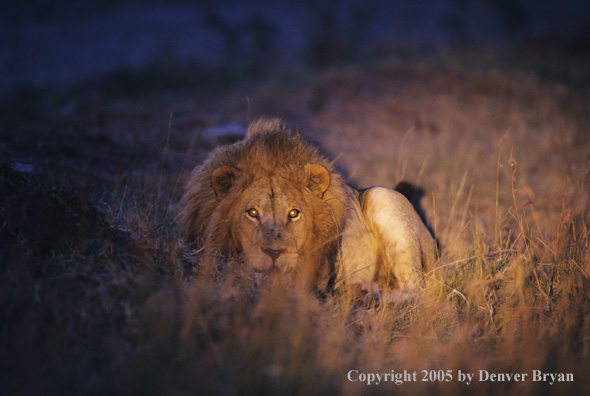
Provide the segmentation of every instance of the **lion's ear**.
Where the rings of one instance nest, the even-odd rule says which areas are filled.
[[[214,170],[211,176],[211,185],[216,194],[218,200],[220,200],[226,195],[237,179],[239,179],[241,175],[241,171],[239,169],[229,166],[224,166]]]
[[[310,190],[321,198],[323,198],[324,193],[328,188],[330,184],[330,174],[328,170],[324,167],[320,165],[314,164],[306,164],[305,167],[307,186]]]

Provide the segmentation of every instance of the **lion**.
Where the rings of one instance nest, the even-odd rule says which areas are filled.
[[[358,191],[347,184],[332,162],[318,152],[316,148],[288,130],[280,119],[260,119],[250,125],[244,139],[233,144],[217,147],[202,164],[194,169],[182,200],[181,220],[187,241],[204,248],[203,266],[214,266],[230,259],[239,261],[248,269],[263,273],[276,270],[292,278],[295,283],[323,291],[360,287],[363,292],[374,293],[381,288],[409,291],[421,288],[423,270],[434,265],[436,243],[409,201],[395,190],[378,186]]]

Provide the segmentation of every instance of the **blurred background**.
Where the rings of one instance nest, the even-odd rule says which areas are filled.
[[[161,86],[188,85],[199,80],[198,75],[225,74],[233,79],[279,77],[312,69],[354,62],[365,62],[394,57],[406,51],[437,51],[442,49],[516,46],[567,47],[570,52],[586,52],[590,46],[590,2],[583,0],[432,0],[399,1],[379,0],[358,1],[314,0],[295,1],[173,0],[113,0],[57,1],[30,0],[3,7],[0,17],[0,94],[17,87],[47,87],[74,83],[114,73],[124,77],[135,76],[135,84],[142,85],[141,75],[152,81],[162,78]]]

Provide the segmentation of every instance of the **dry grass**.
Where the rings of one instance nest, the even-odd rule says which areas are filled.
[[[429,274],[429,287],[419,299],[396,305],[355,304],[340,296],[286,295],[279,282],[257,285],[234,265],[212,278],[199,272],[199,253],[182,244],[175,225],[176,205],[190,170],[213,146],[197,137],[201,127],[230,120],[247,121],[245,94],[236,92],[213,103],[192,97],[119,101],[77,99],[75,112],[64,118],[6,121],[2,135],[8,160],[34,164],[40,173],[33,175],[2,168],[0,212],[2,245],[0,287],[0,382],[8,394],[278,394],[550,394],[584,394],[590,392],[590,220],[588,158],[590,152],[587,87],[542,80],[532,71],[478,54],[448,59],[400,62],[376,67],[326,73],[313,79],[250,89],[250,115],[280,116],[335,157],[352,182],[360,186],[376,184],[394,185],[402,178],[420,186],[424,192],[421,205],[442,247],[437,271]],[[347,380],[349,370],[365,373],[417,372],[416,381],[370,385]],[[494,373],[529,373],[526,382],[478,382],[478,369]],[[532,382],[532,370],[554,373],[573,373],[575,382]],[[422,370],[451,370],[453,380],[422,382]],[[457,381],[458,370],[477,374],[470,386]]]

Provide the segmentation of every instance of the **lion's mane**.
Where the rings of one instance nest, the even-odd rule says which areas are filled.
[[[300,257],[309,262],[297,264],[313,270],[333,273],[333,266],[338,250],[339,237],[343,227],[350,199],[351,190],[343,181],[331,162],[323,156],[312,146],[290,132],[277,120],[261,120],[251,125],[244,139],[236,143],[216,148],[203,163],[194,169],[183,199],[183,210],[181,217],[187,240],[203,247],[208,260],[218,260],[220,256],[239,258],[242,249],[235,235],[236,225],[243,213],[237,211],[234,204],[238,198],[254,181],[277,176],[289,181],[289,185],[293,190],[303,192],[309,214],[307,245],[302,248],[308,253]],[[328,188],[321,197],[309,191],[306,170],[308,164],[320,165],[328,171],[330,176]],[[216,170],[225,167],[240,170],[240,178],[234,181],[223,198],[218,196],[212,184],[212,176]]]

